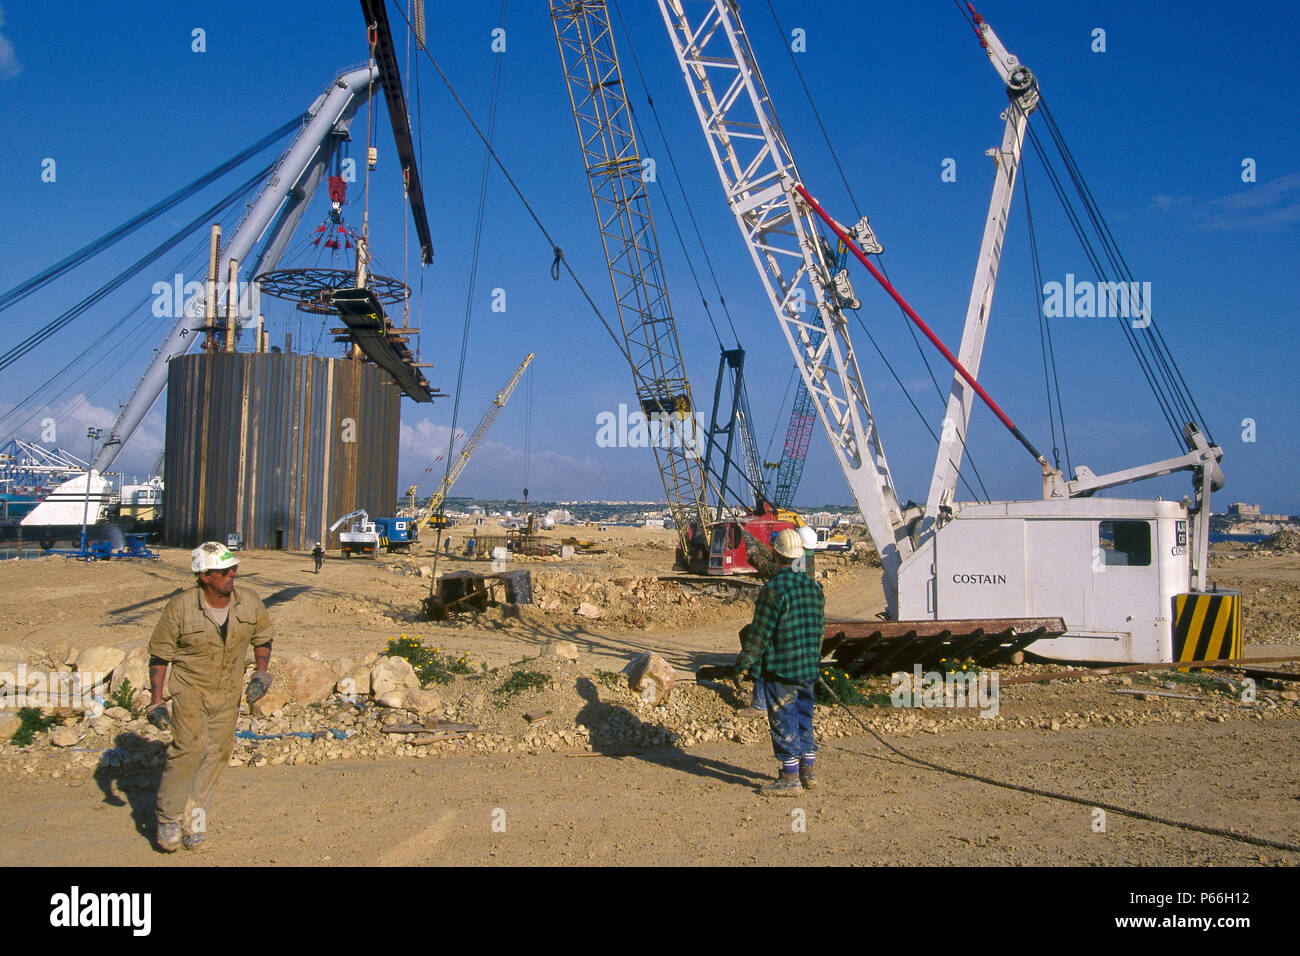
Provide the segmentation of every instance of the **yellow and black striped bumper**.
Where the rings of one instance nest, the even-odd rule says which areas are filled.
[[[1243,652],[1243,643],[1241,617],[1241,596],[1239,592],[1218,591],[1220,592],[1183,594],[1174,596],[1173,656],[1176,661],[1239,659]]]

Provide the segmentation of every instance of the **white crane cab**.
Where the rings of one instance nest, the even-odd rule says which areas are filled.
[[[1134,661],[1174,661],[1175,598],[1188,593],[1189,569],[1188,510],[1181,502],[1102,498],[960,504],[951,518],[901,563],[899,577],[899,617],[910,620],[1062,616],[1068,629],[1063,636],[1036,641],[1027,651],[1057,660],[1093,662]]]

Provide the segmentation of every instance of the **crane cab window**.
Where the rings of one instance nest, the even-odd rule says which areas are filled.
[[[1098,537],[1100,555],[1105,566],[1151,566],[1152,533],[1150,522],[1134,520],[1108,520],[1099,522]]]

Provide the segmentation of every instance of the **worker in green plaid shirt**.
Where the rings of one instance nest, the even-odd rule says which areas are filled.
[[[753,619],[747,630],[734,668],[736,678],[753,671],[761,700],[765,699],[774,752],[782,767],[775,780],[762,788],[765,794],[794,794],[814,786],[815,746],[812,721],[815,683],[817,679],[824,631],[824,596],[820,586],[807,574],[793,571],[792,562],[804,554],[803,544],[796,531],[787,528],[778,534],[772,545],[782,566],[764,586],[757,599]]]

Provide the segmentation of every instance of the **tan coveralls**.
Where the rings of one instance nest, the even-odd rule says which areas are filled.
[[[230,759],[249,646],[269,645],[272,636],[270,620],[260,598],[251,591],[236,587],[231,595],[224,640],[216,623],[203,611],[198,585],[170,599],[154,631],[149,646],[150,658],[170,662],[171,727],[173,736],[157,798],[157,813],[159,824],[180,823],[186,833],[200,831],[218,780]]]

